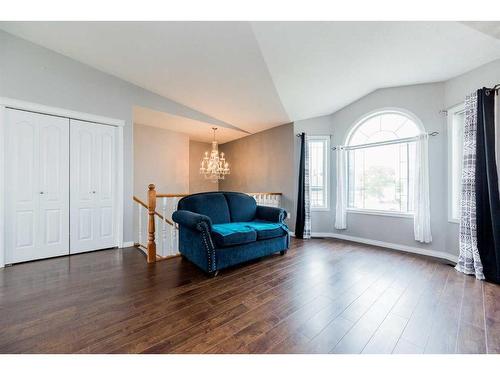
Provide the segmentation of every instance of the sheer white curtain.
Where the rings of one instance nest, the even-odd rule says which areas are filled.
[[[347,207],[347,171],[346,162],[347,152],[344,148],[337,147],[336,154],[336,176],[337,180],[336,189],[336,210],[335,225],[334,225],[336,229],[346,229],[347,227],[346,213]]]
[[[432,239],[430,221],[430,208],[429,185],[429,171],[428,148],[428,134],[423,134],[418,136],[415,149],[415,165],[414,188],[414,208],[415,212],[414,217],[414,232],[415,240],[424,243],[430,243]]]

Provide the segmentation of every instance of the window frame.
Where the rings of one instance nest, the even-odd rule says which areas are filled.
[[[453,174],[453,154],[454,142],[455,140],[453,136],[454,128],[454,120],[455,116],[461,113],[465,113],[465,103],[463,102],[454,106],[447,110],[447,136],[448,140],[447,149],[448,147],[447,153],[448,183],[447,190],[448,194],[447,205],[447,210],[448,222],[458,224],[460,221],[460,214],[456,217],[453,216],[454,197],[453,192],[454,177]],[[464,123],[462,126],[466,125]]]
[[[324,141],[325,145],[324,150],[324,180],[325,184],[324,188],[325,194],[325,205],[322,207],[313,207],[311,204],[310,211],[330,211],[330,180],[329,182],[330,174],[329,175],[331,147],[330,144],[330,135],[307,135],[307,142],[311,141],[316,140]],[[312,163],[311,155],[309,155],[309,162]],[[311,164],[309,167],[309,171],[311,171]],[[309,147],[309,144],[306,146]],[[310,187],[311,190],[311,184]]]
[[[382,115],[389,114],[398,114],[406,117],[412,121],[417,127],[420,133],[423,134],[425,130],[419,118],[409,111],[400,108],[391,107],[387,108],[382,108],[374,110],[364,115],[356,121],[347,134],[345,140],[344,144],[348,147],[351,139],[358,128],[371,118]],[[349,202],[347,202],[346,213],[361,214],[393,217],[413,219],[414,217],[414,212],[404,212],[385,210],[381,210],[361,208],[349,207]],[[348,174],[349,168],[349,157],[346,157],[346,182],[347,194],[349,194],[349,178]],[[396,141],[391,144],[410,143],[403,138],[401,143]],[[375,144],[371,147],[377,147]]]

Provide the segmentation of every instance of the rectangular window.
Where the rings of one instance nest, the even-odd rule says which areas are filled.
[[[448,213],[449,221],[454,222],[458,222],[460,217],[460,204],[461,182],[463,147],[463,136],[465,120],[465,112],[464,103],[453,108],[448,111],[448,148],[449,192]]]
[[[309,136],[308,139],[309,163],[310,183],[310,197],[311,209],[316,210],[325,210],[329,209],[328,188],[328,182],[329,146],[329,136]]]
[[[349,150],[347,155],[348,159],[348,208],[356,210],[386,211],[400,213],[413,213],[413,186],[415,142],[402,142],[393,144],[379,145]]]

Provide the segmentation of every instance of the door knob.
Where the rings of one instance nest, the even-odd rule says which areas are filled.
[[[92,194],[96,194],[96,191],[92,191]]]
[[[39,194],[42,195],[45,193],[42,191],[40,191]]]

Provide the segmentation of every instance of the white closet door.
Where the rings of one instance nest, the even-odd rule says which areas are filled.
[[[115,192],[116,188],[115,131],[115,127],[75,120],[71,120],[70,129],[71,147],[71,165],[70,169],[71,177],[70,221],[71,225],[70,235],[70,253],[76,253],[107,248],[116,246],[115,231]]]
[[[69,254],[69,119],[10,109],[6,109],[6,116],[6,227],[6,263],[13,263]]]

